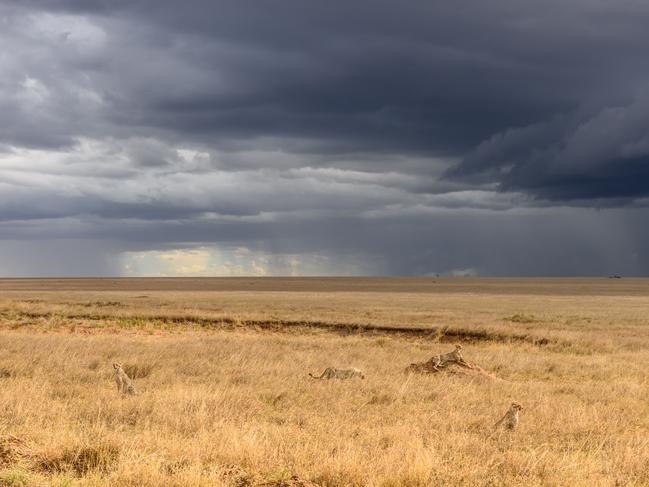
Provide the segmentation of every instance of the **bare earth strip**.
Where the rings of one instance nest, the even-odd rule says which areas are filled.
[[[649,279],[272,279],[0,280],[0,485],[90,485],[94,486],[221,485],[423,486],[432,485],[649,485],[649,385],[645,365],[649,359]],[[425,361],[461,341],[465,358],[479,367],[479,373],[403,374],[409,363]],[[326,366],[359,367],[367,376],[366,380],[314,381],[306,373],[320,373]],[[524,405],[518,431],[494,434],[491,427],[513,400]],[[112,380],[112,362],[122,362],[142,394],[121,399]]]

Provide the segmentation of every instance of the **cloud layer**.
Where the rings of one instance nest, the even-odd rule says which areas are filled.
[[[297,0],[262,3],[243,0],[174,2],[167,0],[130,2],[31,0],[0,2],[0,275],[422,274],[474,272],[493,275],[642,274],[649,272],[649,235],[641,227],[649,213],[649,60],[646,55],[649,6],[630,0],[608,3],[592,0],[533,2],[467,0],[453,3],[367,1],[305,3]]]

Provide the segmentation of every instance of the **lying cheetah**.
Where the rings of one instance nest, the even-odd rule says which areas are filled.
[[[315,379],[348,379],[358,377],[364,379],[365,377],[364,373],[360,370],[356,368],[342,369],[329,367],[319,376],[315,376],[309,372],[309,376]]]
[[[132,381],[124,371],[121,364],[117,363],[113,363],[114,371],[114,378],[117,385],[118,391],[124,394],[134,395],[138,393]]]
[[[519,411],[523,409],[522,405],[514,401],[510,406],[508,410],[505,414],[494,426],[494,428],[501,427],[508,430],[514,430],[517,428],[519,421]]]
[[[449,363],[453,363],[469,368],[472,366],[466,362],[463,357],[461,350],[462,350],[462,345],[456,344],[454,350],[445,354],[441,354],[437,357],[439,357],[440,366],[444,366]]]
[[[427,362],[417,363],[412,363],[406,368],[405,372],[419,372],[426,373],[435,372],[440,372],[445,365],[448,361],[445,364],[442,360],[440,355],[433,355]]]
[[[472,368],[474,367],[465,361],[461,352],[462,346],[457,343],[454,350],[450,352],[432,356],[426,363],[412,363],[405,371],[427,371],[438,372],[448,364],[456,364],[468,368]]]

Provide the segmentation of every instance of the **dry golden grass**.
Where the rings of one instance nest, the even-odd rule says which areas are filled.
[[[304,291],[86,291],[4,290],[0,303],[0,485],[117,486],[299,485],[350,486],[649,485],[649,383],[644,365],[649,362],[649,297],[640,293],[607,292],[599,281],[591,294],[583,282],[578,293],[511,292],[511,284],[459,292],[342,291],[334,289]],[[446,341],[463,340],[463,356],[504,381],[461,374],[404,375],[405,366],[451,348]],[[368,374],[365,380],[315,381],[306,375],[329,366],[356,366]],[[122,362],[142,394],[121,398],[112,379],[112,362]],[[523,404],[518,431],[493,434],[492,427],[514,400]],[[378,327],[355,334],[360,324]],[[414,334],[396,332],[408,328],[420,330]]]

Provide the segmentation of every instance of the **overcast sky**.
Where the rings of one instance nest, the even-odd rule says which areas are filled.
[[[649,275],[649,3],[645,0],[470,0],[446,1],[174,0],[0,0],[0,276],[158,275]]]

